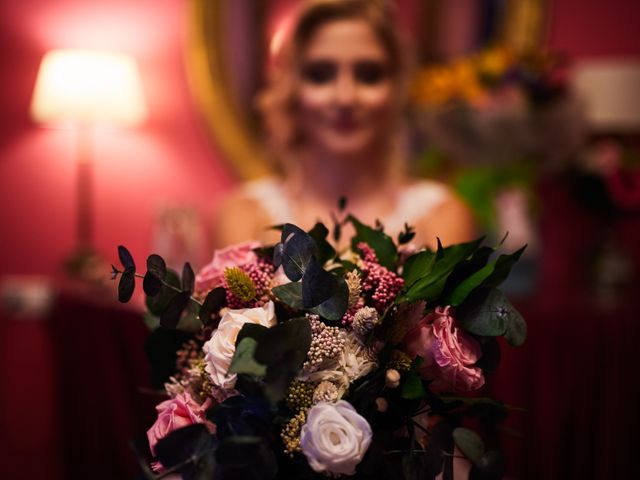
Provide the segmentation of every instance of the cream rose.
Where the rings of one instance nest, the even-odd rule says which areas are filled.
[[[359,415],[351,404],[345,401],[339,401],[335,403],[318,403],[309,410],[307,420],[301,431],[301,448],[311,468],[319,473],[352,475],[356,473],[356,467],[361,461],[370,445],[372,434],[371,427],[365,419]]]
[[[235,345],[237,337],[244,324],[253,323],[268,327],[274,326],[276,322],[273,302],[269,301],[264,307],[246,309],[228,310],[222,318],[217,329],[213,333],[209,341],[204,344],[203,348],[206,363],[205,370],[210,376],[214,384],[225,389],[232,389],[235,385],[237,374],[228,374],[228,370],[235,351]]]

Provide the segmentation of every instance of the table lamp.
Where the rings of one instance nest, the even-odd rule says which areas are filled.
[[[82,275],[88,262],[96,258],[93,235],[92,148],[91,129],[99,125],[110,125],[132,127],[141,124],[148,116],[139,72],[134,57],[121,53],[95,50],[61,49],[48,52],[41,62],[31,103],[31,116],[36,122],[59,125],[69,125],[76,131],[77,141],[77,225],[75,250],[66,263],[69,270]]]

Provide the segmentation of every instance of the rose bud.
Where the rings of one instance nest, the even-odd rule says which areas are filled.
[[[400,373],[395,369],[389,369],[386,371],[385,380],[385,385],[390,388],[396,388],[399,386],[401,377]]]

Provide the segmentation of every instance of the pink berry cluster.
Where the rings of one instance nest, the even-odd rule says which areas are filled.
[[[342,325],[346,327],[350,327],[352,325],[356,312],[365,306],[365,301],[363,297],[360,297],[356,303],[352,306],[348,308],[341,320]]]
[[[245,272],[254,284],[256,291],[256,297],[249,301],[244,301],[235,296],[225,284],[227,306],[232,309],[262,307],[269,301],[269,297],[271,285],[275,270],[273,265],[268,259],[260,258],[254,263],[240,265],[239,268]]]
[[[362,290],[365,295],[370,295],[374,308],[381,314],[392,303],[404,284],[404,280],[393,272],[380,265],[377,257],[373,249],[367,243],[361,242],[356,247],[361,251],[363,260],[361,270],[363,279],[362,286]]]

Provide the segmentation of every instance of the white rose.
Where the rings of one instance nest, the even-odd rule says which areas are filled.
[[[370,426],[366,420],[356,412],[355,408],[348,402],[342,400],[335,403],[318,403],[309,410],[307,420],[301,430],[301,448],[309,464],[314,471],[321,473],[352,475],[356,472],[356,467],[363,458],[371,442],[372,432]]]
[[[268,327],[274,326],[276,321],[273,301],[262,307],[247,309],[228,310],[222,318],[217,329],[212,334],[211,338],[203,346],[206,364],[205,369],[210,376],[214,384],[225,389],[234,388],[237,375],[227,373],[235,351],[235,345],[237,337],[244,324],[253,323]]]

